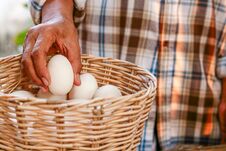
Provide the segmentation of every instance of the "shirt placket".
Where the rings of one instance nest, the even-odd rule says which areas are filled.
[[[171,144],[170,142],[172,134],[171,127],[171,114],[170,112],[172,100],[172,90],[174,78],[175,68],[176,49],[175,48],[176,42],[175,42],[177,31],[177,20],[176,11],[178,3],[172,0],[163,0],[161,4],[162,4],[160,12],[161,15],[160,20],[160,35],[159,46],[160,46],[159,50],[159,54],[158,58],[159,62],[158,67],[158,84],[159,84],[157,100],[158,104],[158,108],[159,112],[158,117],[160,119],[158,124],[159,126],[158,134],[160,143],[163,143],[162,146],[167,146]]]

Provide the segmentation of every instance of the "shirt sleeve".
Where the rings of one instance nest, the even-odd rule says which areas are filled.
[[[226,27],[224,22],[224,25],[222,33],[218,46],[219,54],[218,52],[217,68],[217,74],[219,78],[226,78]]]
[[[46,1],[47,0],[29,0],[30,14],[31,12],[32,19],[35,24],[39,24],[41,21],[41,14],[42,8],[44,5]],[[85,15],[85,10],[86,0],[74,0],[74,21],[77,25],[78,24],[84,19]]]
[[[47,1],[45,0],[29,0],[29,5],[30,11],[32,18],[32,19],[35,24],[39,24],[41,21],[41,15],[42,7],[43,7],[45,2]]]
[[[220,32],[219,37],[217,39],[217,47],[218,53],[216,67],[216,73],[218,78],[226,78],[226,14],[226,1],[224,0],[219,0],[215,8],[215,12],[216,16],[215,15],[216,23],[216,30]]]

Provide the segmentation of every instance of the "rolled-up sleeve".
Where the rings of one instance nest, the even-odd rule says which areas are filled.
[[[44,5],[47,0],[29,0],[30,11],[32,18],[32,19],[35,24],[39,24],[41,21],[41,12]],[[85,15],[85,8],[86,0],[74,0],[74,21],[77,25],[78,24],[84,19]]]
[[[45,0],[29,0],[30,11],[32,18],[32,19],[35,24],[39,24],[41,21],[41,15],[42,7],[43,7],[45,2],[47,1]]]
[[[222,1],[217,1],[218,3],[215,8],[216,30],[220,32],[219,37],[217,39],[217,47],[218,53],[216,67],[216,73],[219,79],[220,78],[226,78],[226,14],[226,1],[224,0]]]
[[[217,74],[219,78],[226,78],[226,28],[225,23],[223,29],[221,36],[218,46],[219,53],[217,63]]]

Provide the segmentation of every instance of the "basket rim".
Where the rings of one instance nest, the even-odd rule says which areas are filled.
[[[121,62],[126,63],[135,67],[136,67],[140,68],[138,69],[144,72],[151,77],[151,79],[148,83],[148,87],[144,89],[131,94],[129,94],[115,98],[96,98],[90,99],[90,101],[83,104],[87,104],[100,101],[103,100],[120,100],[136,96],[137,96],[142,93],[149,93],[155,91],[157,87],[157,80],[155,76],[150,72],[146,69],[140,66],[130,62],[124,60],[116,59],[109,57],[103,57],[86,54],[81,54],[81,60],[84,58],[88,57],[92,57],[98,59],[113,60]],[[68,100],[56,100],[52,101],[44,98],[42,98],[32,97],[34,98],[20,97],[15,96],[5,93],[1,94],[0,93],[0,98],[4,98],[12,101],[16,99],[19,101],[19,100],[23,100],[32,101],[32,103],[30,102],[29,104],[44,103],[52,104],[61,103],[65,103],[65,101],[70,101]],[[21,54],[12,55],[4,57],[0,57],[0,62],[3,62],[13,58],[21,57],[23,53],[19,53]]]

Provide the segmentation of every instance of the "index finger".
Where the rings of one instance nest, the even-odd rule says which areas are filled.
[[[52,44],[52,42],[48,40],[45,36],[39,35],[37,39],[33,49],[32,52],[32,57],[35,69],[37,74],[45,86],[46,86],[47,88],[50,83],[50,79],[51,81],[47,67],[47,55],[48,51],[50,48]]]

